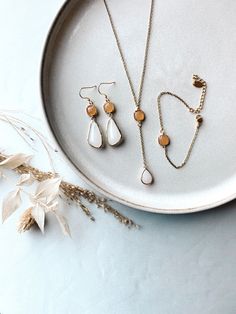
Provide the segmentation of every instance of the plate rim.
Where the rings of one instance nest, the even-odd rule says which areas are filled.
[[[40,69],[40,79],[39,77],[40,91],[41,107],[46,124],[47,130],[53,140],[60,150],[60,154],[63,158],[63,159],[73,171],[77,175],[86,183],[93,189],[98,192],[105,196],[108,200],[112,200],[129,207],[147,212],[163,214],[188,214],[208,210],[219,206],[229,202],[236,198],[236,192],[232,194],[214,202],[199,206],[183,208],[179,209],[177,208],[173,209],[165,208],[151,207],[131,202],[118,196],[113,194],[105,189],[99,186],[85,175],[74,163],[71,159],[66,153],[59,142],[51,124],[46,108],[46,102],[44,90],[44,73],[45,65],[47,58],[47,53],[50,42],[55,28],[64,12],[75,0],[66,0],[62,5],[56,14],[50,26],[43,45],[43,49],[41,54]]]

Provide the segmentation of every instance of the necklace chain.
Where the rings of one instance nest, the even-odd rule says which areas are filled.
[[[148,54],[149,50],[151,33],[154,8],[154,0],[151,0],[150,12],[148,22],[148,26],[145,46],[144,57],[143,65],[142,70],[138,94],[136,94],[135,90],[128,67],[121,45],[117,31],[109,8],[106,0],[103,0],[112,30],[121,59],[126,76],[127,77],[133,99],[135,105],[137,110],[140,110],[144,83],[147,66]],[[145,147],[142,126],[142,121],[137,121],[138,130],[142,159],[144,170],[148,171],[151,178],[148,183],[145,183],[141,176],[141,181],[143,184],[152,184],[153,180],[152,174],[148,168],[145,150]]]
[[[168,95],[173,97],[177,99],[187,108],[189,112],[195,115],[197,124],[195,130],[194,134],[188,149],[185,157],[182,163],[178,165],[175,164],[171,159],[168,154],[168,145],[164,146],[165,156],[168,161],[174,168],[179,169],[185,166],[189,159],[196,140],[199,132],[199,129],[203,119],[202,118],[199,114],[200,114],[204,107],[205,98],[206,94],[207,86],[206,82],[198,77],[197,75],[193,75],[193,80],[196,82],[201,83],[202,90],[200,98],[198,107],[196,108],[191,107],[187,102],[177,95],[171,92],[163,92],[158,96],[157,101],[158,114],[160,123],[160,128],[161,126],[160,132],[162,135],[165,134],[164,126],[161,107],[161,99],[164,95]]]
[[[145,76],[147,65],[148,55],[150,43],[151,32],[154,7],[154,0],[151,0],[150,15],[149,13],[148,27],[146,41],[145,48],[143,65],[140,82],[138,94],[138,96],[136,95],[134,87],[128,68],[123,51],[121,45],[118,34],[116,30],[114,22],[109,8],[106,0],[103,0],[109,19],[111,26],[116,42],[119,52],[124,69],[129,83],[130,88],[134,101],[135,104],[137,108],[140,108],[141,104],[142,95]]]

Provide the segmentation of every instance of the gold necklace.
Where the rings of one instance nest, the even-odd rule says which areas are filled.
[[[141,182],[146,185],[149,185],[153,183],[153,176],[150,171],[148,167],[147,163],[143,133],[142,126],[145,119],[145,115],[144,111],[139,108],[141,108],[141,104],[143,88],[145,76],[147,65],[148,54],[150,43],[151,32],[153,15],[154,7],[154,0],[151,0],[150,12],[149,17],[147,34],[145,48],[144,59],[142,71],[139,88],[138,96],[136,95],[134,87],[128,68],[121,45],[118,34],[115,27],[111,13],[106,0],[103,0],[113,33],[120,56],[128,81],[133,98],[136,109],[134,113],[134,118],[137,123],[138,129],[141,148],[141,153],[143,165],[143,169],[141,177]]]
[[[174,168],[179,169],[185,166],[190,157],[193,147],[198,135],[200,126],[202,125],[203,119],[200,114],[203,108],[206,94],[207,86],[206,82],[197,75],[193,75],[193,85],[198,88],[202,88],[199,104],[198,108],[193,108],[187,104],[184,100],[177,95],[173,93],[169,92],[161,92],[157,99],[157,105],[158,113],[160,124],[161,129],[160,130],[160,134],[158,137],[158,141],[160,145],[164,148],[165,156],[168,161]],[[168,95],[176,98],[187,108],[190,113],[195,115],[196,122],[196,126],[194,134],[186,155],[183,161],[180,165],[176,165],[170,158],[168,154],[168,146],[170,143],[170,138],[166,133],[164,129],[164,125],[162,116],[161,105],[161,99],[164,95]]]

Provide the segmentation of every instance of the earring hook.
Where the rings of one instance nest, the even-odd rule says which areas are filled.
[[[93,86],[86,86],[81,88],[79,92],[79,96],[83,99],[87,99],[90,103],[91,101],[92,100],[88,97],[82,95],[82,90],[96,88],[98,87],[95,85]]]
[[[98,89],[99,94],[105,96],[106,99],[108,99],[108,98],[107,94],[106,94],[102,92],[101,91],[101,85],[104,85],[115,84],[115,81],[111,82],[103,82],[99,84]]]

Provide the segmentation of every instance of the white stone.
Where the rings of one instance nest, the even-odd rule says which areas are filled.
[[[122,135],[115,121],[111,118],[110,117],[107,123],[107,131],[106,129],[107,134],[107,138],[108,144],[112,146],[116,146],[120,144],[122,140]]]
[[[153,183],[153,177],[149,170],[148,171],[145,167],[144,169],[141,176],[141,182],[146,185],[149,185]]]
[[[98,125],[96,121],[95,120],[91,120],[89,127],[88,135],[87,140],[89,144],[90,145],[95,148],[101,148],[103,145],[103,141],[102,134]]]

